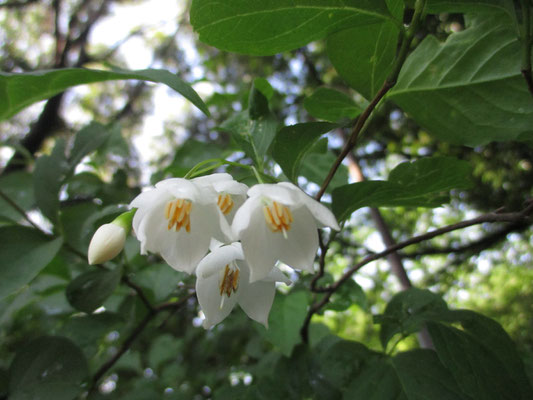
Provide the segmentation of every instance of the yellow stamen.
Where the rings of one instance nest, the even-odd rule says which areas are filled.
[[[192,208],[192,202],[188,200],[182,199],[175,199],[177,200],[169,201],[165,206],[165,217],[168,221],[167,229],[170,230],[174,228],[177,233],[183,226],[185,228],[186,232],[190,232],[190,215]]]
[[[282,232],[285,238],[287,238],[287,233],[290,229],[293,218],[292,214],[290,211],[289,207],[285,206],[273,201],[272,204],[263,207],[263,212],[267,225],[271,230],[273,232]]]
[[[224,215],[226,215],[231,212],[232,209],[234,205],[234,202],[230,194],[225,193],[223,194],[219,194],[217,203],[220,209]]]
[[[224,274],[219,287],[220,291],[221,301],[220,308],[224,307],[223,306],[224,300],[224,294],[229,298],[232,294],[236,292],[238,288],[239,276],[239,268],[231,269],[228,263],[225,268]]]

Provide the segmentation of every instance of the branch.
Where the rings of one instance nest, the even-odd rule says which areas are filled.
[[[345,158],[355,146],[359,135],[363,129],[370,116],[379,103],[391,88],[395,85],[401,69],[408,55],[412,41],[424,15],[425,4],[425,0],[416,0],[415,9],[411,23],[404,35],[400,35],[400,48],[392,68],[392,70],[380,89],[370,103],[358,118],[353,128],[349,139],[345,144],[341,152],[333,164],[319,191],[315,197],[319,201],[325,192],[337,170]]]
[[[311,306],[301,329],[301,335],[304,341],[308,338],[308,329],[312,316],[328,303],[331,297],[339,288],[342,284],[352,277],[354,273],[364,266],[372,262],[387,256],[390,254],[413,244],[419,243],[449,232],[484,223],[507,222],[516,223],[530,221],[530,216],[533,212],[533,200],[530,199],[527,206],[522,211],[509,213],[491,212],[472,219],[463,221],[408,239],[388,248],[381,252],[369,255],[344,273],[339,280],[329,286],[321,288],[316,288],[315,291],[325,293],[323,298],[317,303]]]
[[[133,343],[152,319],[154,319],[158,313],[167,310],[176,310],[182,308],[195,293],[193,292],[176,302],[164,303],[152,308],[141,322],[139,323],[125,340],[117,352],[97,370],[92,379],[92,383],[88,393],[92,393],[95,390],[99,380],[109,371],[126,351],[129,350]]]
[[[0,8],[22,8],[37,2],[39,0],[29,0],[25,1],[8,1],[1,3],[0,4]]]

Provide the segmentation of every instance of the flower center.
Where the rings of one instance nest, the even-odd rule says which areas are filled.
[[[232,209],[234,205],[234,202],[230,194],[225,193],[223,194],[219,194],[218,196],[218,200],[217,202],[218,206],[224,215],[226,215],[231,212]]]
[[[271,204],[263,206],[263,211],[266,223],[272,232],[282,232],[285,238],[287,238],[287,231],[289,231],[293,221],[293,217],[288,207],[284,205],[281,205],[274,200]]]
[[[225,268],[224,274],[219,287],[220,291],[220,296],[222,296],[221,303],[220,307],[222,308],[224,298],[223,296],[225,293],[228,298],[232,295],[231,294],[236,292],[238,288],[239,276],[239,269],[230,267],[228,263]]]
[[[165,216],[168,221],[167,229],[170,230],[174,228],[176,232],[180,230],[183,226],[185,228],[186,232],[190,232],[190,215],[192,207],[192,202],[188,200],[182,199],[177,199],[172,201],[167,202],[165,209]]]

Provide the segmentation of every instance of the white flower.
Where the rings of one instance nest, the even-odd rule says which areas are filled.
[[[110,260],[119,254],[124,247],[126,236],[126,231],[123,227],[113,223],[108,223],[99,227],[93,236],[90,242],[88,252],[88,261],[90,265],[100,264]]]
[[[244,254],[251,271],[251,282],[265,278],[270,272],[273,266],[279,260],[294,268],[313,272],[313,263],[318,247],[318,236],[317,227],[329,227],[336,230],[340,229],[335,218],[329,209],[304,193],[301,189],[290,183],[284,182],[276,184],[262,184],[253,186],[248,192],[249,197],[237,212],[234,218],[232,227],[237,238],[241,240]]]
[[[218,173],[196,178],[191,181],[201,186],[208,188],[214,191],[217,198],[217,204],[230,224],[237,210],[244,202],[246,198],[246,193],[249,187],[244,184],[235,181],[231,175],[226,173]]]
[[[172,178],[160,182],[155,185],[155,189],[144,192],[139,195],[131,202],[130,206],[138,209],[133,219],[133,228],[138,239],[141,243],[141,253],[145,255],[149,251],[160,254],[171,267],[177,270],[192,273],[203,256],[207,253],[211,238],[223,241],[228,240],[231,236],[229,225],[217,205],[216,198],[211,190],[186,179],[178,178]]]
[[[214,250],[203,259],[198,266],[196,273],[197,274],[196,289],[198,300],[205,317],[203,324],[206,329],[220,322],[228,316],[237,303],[250,318],[268,327],[268,317],[275,294],[275,282],[281,282],[291,284],[287,277],[278,269],[274,267],[264,279],[253,283],[249,283],[249,268],[245,261],[240,243],[233,243]]]

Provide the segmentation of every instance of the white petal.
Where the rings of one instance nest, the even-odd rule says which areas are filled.
[[[204,326],[206,329],[220,322],[227,317],[234,307],[238,300],[239,295],[238,291],[228,298],[225,294],[223,304],[222,301],[222,297],[220,294],[220,281],[223,277],[224,269],[220,268],[218,272],[213,274],[207,278],[198,277],[196,283],[196,290],[199,303],[206,318],[204,321]]]
[[[250,226],[251,220],[252,215],[257,212],[262,213],[261,208],[262,206],[261,199],[257,197],[247,199],[237,211],[233,219],[232,225],[232,229],[235,234],[237,238],[241,238],[243,231]]]
[[[218,272],[226,266],[236,260],[243,260],[244,256],[240,247],[241,246],[226,245],[216,249],[202,259],[198,266],[197,273],[198,278],[207,279],[217,272]]]
[[[240,232],[239,237],[241,241],[244,255],[247,262],[250,268],[250,283],[265,278],[270,272],[279,258],[278,250],[286,240],[281,233],[271,231],[268,227],[265,220],[260,199],[256,198],[249,198],[239,210],[235,216],[233,227],[237,226],[236,232]],[[253,205],[247,208],[247,204]],[[243,225],[244,228],[240,229]]]
[[[217,182],[224,181],[231,181],[234,179],[233,178],[230,174],[226,173],[213,173],[215,174],[205,175],[207,176],[202,176],[192,179],[193,182],[202,186],[208,186],[212,185]]]
[[[232,180],[230,181],[224,180],[222,181],[218,181],[213,183],[213,187],[217,193],[223,193],[221,192],[227,193],[233,195],[240,195],[245,197],[248,190],[249,190],[248,186],[242,183]]]
[[[293,184],[288,182],[283,182],[278,184],[292,190],[298,194],[300,202],[304,204],[308,209],[318,223],[319,227],[329,227],[336,230],[340,230],[340,228],[333,213],[325,206],[308,195],[303,191]]]
[[[287,239],[284,239],[278,246],[278,252],[279,260],[296,269],[306,270],[310,272],[314,272],[313,264],[318,248],[318,237],[317,226],[313,217],[306,207],[302,206],[291,210],[294,220],[291,225],[291,229],[287,232]],[[280,233],[276,232],[279,236],[283,237]]]
[[[293,284],[292,283],[292,282],[279,268],[275,267],[274,267],[270,273],[261,281],[266,282],[281,282],[287,285]]]
[[[244,203],[246,199],[246,195],[244,195],[232,194],[232,199],[234,202],[233,208],[232,209],[229,213],[224,216],[230,225],[232,223],[236,213]]]
[[[181,178],[172,178],[161,181],[156,184],[156,189],[164,190],[169,193],[174,197],[178,199],[186,199],[190,200],[194,202],[205,202],[206,197],[210,197],[201,189],[203,188],[193,183],[193,181]]]
[[[291,188],[286,187],[279,184],[259,184],[252,187],[248,192],[248,197],[266,197],[271,199],[277,202],[287,205],[296,205],[299,201],[299,195]]]
[[[270,310],[272,306],[276,290],[274,282],[259,281],[248,284],[243,284],[240,288],[240,294],[238,300],[239,305],[250,318],[268,327],[268,318]],[[248,270],[243,263],[239,263],[241,275],[241,282],[247,281]]]

